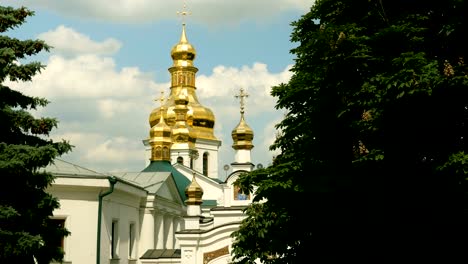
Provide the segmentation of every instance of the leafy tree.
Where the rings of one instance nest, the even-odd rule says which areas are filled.
[[[299,44],[290,51],[296,56],[290,81],[272,88],[272,95],[277,98],[276,109],[286,109],[287,115],[277,126],[281,133],[270,148],[281,151],[271,166],[241,176],[237,182],[244,191],[252,191],[256,185],[256,196],[253,204],[246,209],[247,216],[239,230],[234,233],[233,255],[237,263],[253,263],[257,258],[266,263],[333,263],[339,260],[369,260],[379,263],[383,260],[416,261],[443,259],[443,263],[453,263],[449,259],[461,258],[466,261],[467,236],[468,112],[468,77],[467,56],[468,2],[463,0],[430,1],[414,0],[317,0],[308,12],[292,24],[291,41]]]
[[[17,82],[23,82],[30,81],[35,74],[39,73],[44,66],[38,62],[20,63],[19,61],[44,50],[48,51],[50,47],[40,40],[20,40],[8,37],[4,33],[23,24],[28,16],[33,16],[33,12],[24,7],[16,8],[0,6],[0,39],[0,174],[2,186],[0,193],[0,263],[34,263],[34,258],[39,263],[48,263],[52,260],[62,260],[63,254],[59,242],[62,237],[68,235],[68,231],[51,220],[53,210],[59,207],[58,200],[44,190],[53,182],[53,176],[40,170],[52,162],[54,158],[69,151],[71,147],[66,141],[55,142],[48,138],[50,131],[58,125],[55,119],[42,117],[36,118],[29,111],[48,105],[48,101],[44,98],[32,97],[11,89],[7,85],[8,81]]]

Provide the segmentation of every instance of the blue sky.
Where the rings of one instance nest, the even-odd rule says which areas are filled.
[[[275,99],[269,94],[272,86],[288,81],[291,75],[289,69],[295,61],[289,51],[296,45],[290,42],[291,22],[298,19],[309,10],[314,0],[227,0],[223,1],[205,0],[190,1],[176,0],[82,0],[78,1],[50,0],[3,0],[2,5],[18,6],[23,5],[35,11],[35,16],[29,18],[26,24],[5,34],[22,39],[38,38],[44,40],[55,48],[33,58],[47,65],[40,75],[36,76],[31,83],[8,83],[9,86],[31,95],[45,97],[52,102],[46,107],[38,110],[37,115],[55,117],[60,121],[59,126],[51,136],[55,139],[67,139],[75,147],[71,153],[65,155],[61,158],[98,171],[139,171],[145,167],[143,140],[148,137],[149,129],[148,118],[151,110],[159,106],[154,100],[162,90],[169,94],[169,74],[167,70],[171,65],[170,50],[180,39],[182,19],[176,12],[183,10],[184,2],[190,15],[185,18],[188,39],[198,52],[194,64],[199,70],[196,83],[199,102],[213,110],[216,117],[215,134],[222,142],[219,165],[220,171],[223,165],[233,162],[231,130],[239,123],[239,103],[234,97],[242,86],[249,95],[246,101],[245,116],[247,122],[255,132],[252,153],[252,163],[268,165],[273,155],[268,149],[275,136],[274,126],[281,118],[284,112],[274,109]]]

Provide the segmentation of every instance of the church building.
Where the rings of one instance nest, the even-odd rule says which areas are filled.
[[[184,22],[180,39],[173,47],[170,53],[173,63],[169,70],[171,80],[170,91],[167,97],[161,96],[160,105],[149,114],[149,127],[148,138],[142,140],[148,163],[139,172],[123,172],[109,173],[97,172],[60,159],[44,169],[56,176],[55,183],[47,190],[59,199],[61,207],[54,212],[54,219],[72,233],[60,241],[65,253],[64,263],[81,264],[154,264],[167,263],[190,264],[226,264],[231,262],[232,232],[238,229],[244,216],[243,210],[252,200],[252,194],[242,194],[233,183],[241,174],[255,169],[251,159],[253,132],[246,122],[244,115],[244,99],[248,96],[242,88],[236,97],[240,99],[240,110],[239,123],[232,131],[232,145],[235,155],[231,164],[232,172],[225,180],[218,167],[218,152],[222,142],[214,136],[215,114],[200,102],[197,96],[196,77],[197,69],[194,65],[196,50],[188,40]]]

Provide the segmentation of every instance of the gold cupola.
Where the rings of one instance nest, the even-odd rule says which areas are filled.
[[[192,127],[194,136],[197,139],[217,140],[214,134],[215,117],[212,110],[200,104],[196,94],[195,80],[198,69],[192,65],[196,55],[196,50],[188,41],[186,34],[185,23],[182,26],[182,33],[179,42],[172,47],[171,54],[173,65],[168,70],[171,75],[171,92],[169,98],[162,107],[165,109],[163,115],[166,123],[172,127],[176,122],[176,115],[175,110],[177,96],[182,92],[186,94],[188,99],[186,119],[188,125]],[[160,108],[156,108],[151,112],[149,119],[150,126],[152,127],[159,122],[161,113]]]
[[[172,143],[172,129],[165,122],[161,115],[159,122],[150,129],[150,135],[149,142],[151,146],[151,161],[162,160],[170,161],[171,157],[170,156],[170,150]],[[163,91],[160,100],[162,105],[164,98],[163,98]],[[160,107],[162,113],[164,111],[164,107]]]
[[[186,197],[187,195],[187,200],[185,201],[186,205],[201,205],[202,203],[203,190],[196,180],[195,175],[195,173],[193,173],[193,177],[191,183],[186,187],[185,191]]]
[[[176,115],[176,121],[172,129],[172,133],[173,141],[174,145],[182,145],[186,146],[191,149],[193,149],[195,140],[193,133],[193,129],[187,124],[186,120],[186,116],[188,109],[187,107],[188,101],[187,95],[182,91],[175,100],[175,104],[174,111]],[[179,146],[174,146],[177,147]]]
[[[241,111],[240,109],[241,116],[240,121],[236,127],[232,131],[231,136],[232,134],[233,143],[232,147],[236,150],[243,149],[247,150],[251,150],[254,146],[252,143],[253,137],[254,139],[254,134],[253,130],[249,127],[245,121],[244,114],[244,109],[245,107],[244,102],[244,98],[248,97],[248,94],[244,92],[243,88],[240,89],[240,94],[235,96],[236,98],[240,98],[240,105]]]

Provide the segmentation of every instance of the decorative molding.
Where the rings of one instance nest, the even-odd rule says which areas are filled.
[[[203,258],[203,264],[207,264],[208,263],[212,260],[221,256],[228,255],[229,253],[228,245],[224,247],[210,252],[208,252],[204,253]]]

